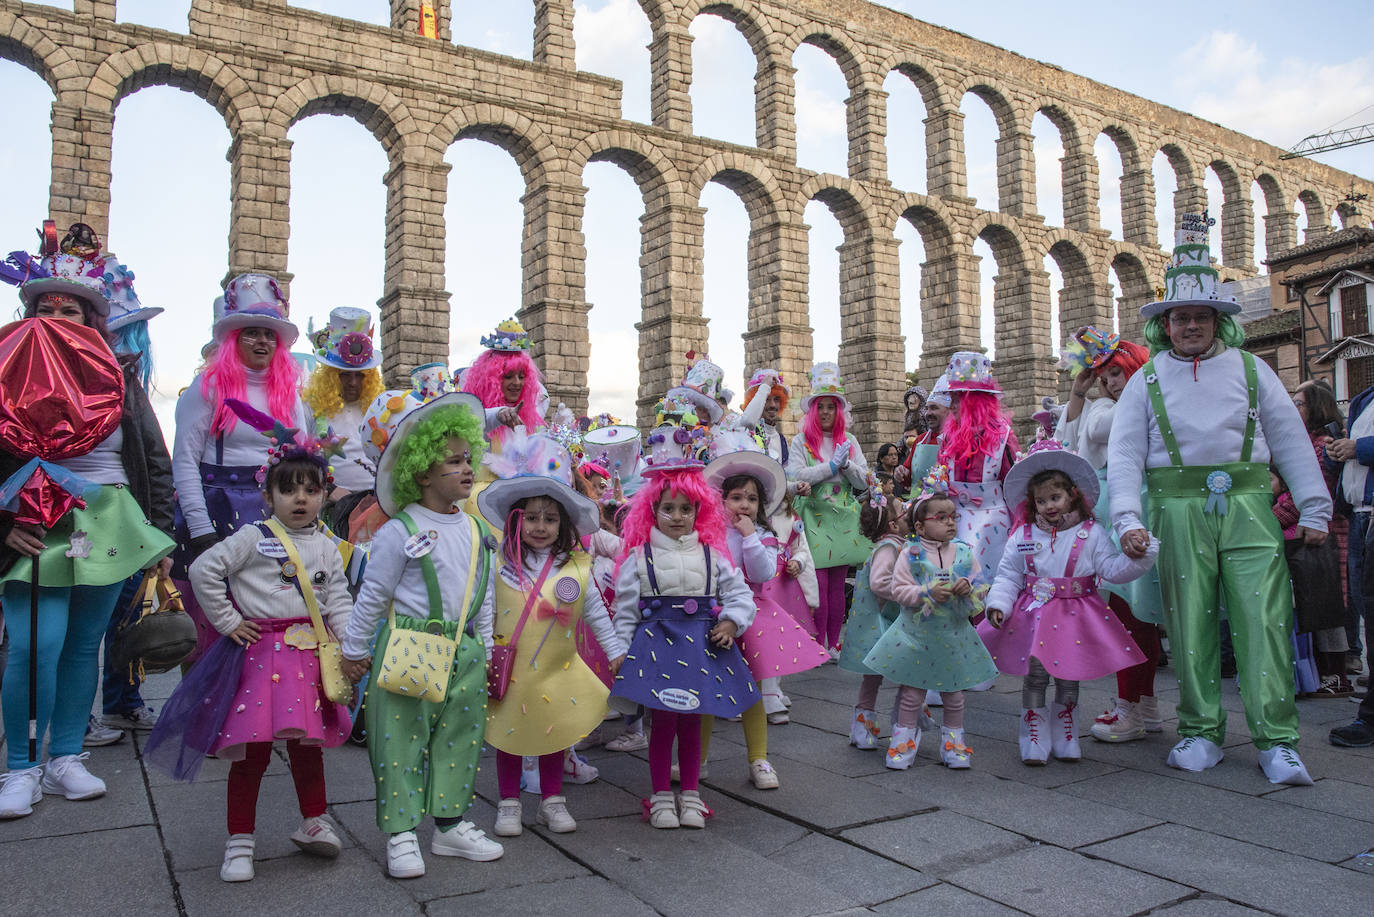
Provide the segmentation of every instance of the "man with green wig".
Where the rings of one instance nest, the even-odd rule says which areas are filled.
[[[1207,214],[1185,214],[1167,270],[1165,299],[1141,308],[1153,359],[1131,378],[1118,401],[1109,443],[1108,478],[1114,525],[1125,553],[1139,557],[1149,538],[1140,514],[1142,477],[1150,495],[1150,529],[1160,539],[1159,572],[1168,633],[1179,682],[1178,742],[1167,759],[1170,766],[1195,772],[1221,762],[1227,716],[1221,704],[1219,632],[1221,617],[1227,617],[1236,651],[1241,698],[1261,770],[1275,784],[1311,785],[1312,781],[1295,750],[1299,735],[1292,646],[1293,600],[1280,527],[1273,513],[1269,463],[1287,483],[1300,514],[1297,534],[1310,544],[1324,541],[1333,508],[1305,428],[1284,386],[1272,369],[1241,348],[1245,337],[1233,316],[1241,307],[1218,297],[1218,276],[1210,261]]]

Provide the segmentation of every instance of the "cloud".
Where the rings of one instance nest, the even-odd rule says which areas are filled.
[[[613,77],[622,81],[622,113],[625,118],[646,123],[650,121],[650,57],[648,49],[652,36],[648,20],[636,0],[611,0],[595,10],[588,2],[578,2],[575,7],[574,22],[575,61],[578,69]]]

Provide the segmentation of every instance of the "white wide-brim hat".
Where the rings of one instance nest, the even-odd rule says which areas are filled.
[[[536,496],[549,498],[561,504],[567,512],[579,537],[595,533],[600,527],[600,514],[596,504],[573,488],[554,478],[541,475],[520,475],[513,477],[499,479],[491,483],[479,494],[477,502],[479,510],[490,524],[500,530],[505,530],[510,512],[520,500]]]
[[[685,399],[699,409],[699,417],[702,411],[712,424],[718,423],[724,415],[724,409],[718,401],[710,396],[692,387],[683,385],[671,388],[666,393],[667,398]]]
[[[787,489],[787,479],[782,465],[766,453],[749,451],[734,451],[714,458],[707,465],[703,475],[714,488],[721,489],[724,481],[735,475],[746,474],[756,478],[763,487],[761,508],[762,518],[772,517],[781,506]]]
[[[26,281],[19,288],[19,295],[26,306],[35,308],[39,297],[49,293],[63,294],[74,297],[86,303],[102,316],[108,315],[110,308],[109,301],[92,286],[61,277],[44,277]]]
[[[212,333],[215,340],[222,342],[235,332],[245,328],[254,327],[268,328],[275,332],[279,346],[292,347],[299,336],[299,331],[296,325],[289,321],[267,313],[247,312],[239,312],[223,317],[215,322]]]
[[[396,504],[394,474],[404,441],[417,424],[436,409],[448,406],[466,406],[481,425],[485,414],[481,402],[475,395],[457,392],[446,394],[413,408],[398,421],[377,463],[376,496],[379,506],[390,517],[404,508]]]
[[[1083,495],[1090,510],[1096,504],[1100,495],[1100,483],[1096,472],[1086,459],[1051,438],[1033,445],[1025,456],[1015,463],[1009,471],[1004,481],[1003,490],[1008,505],[1014,507],[1026,500],[1029,482],[1037,473],[1048,470],[1057,470],[1066,474]]]
[[[138,321],[146,321],[161,314],[165,311],[163,307],[140,307],[129,311],[122,312],[117,316],[111,317],[107,322],[107,328],[110,332],[114,332]]]
[[[1174,308],[1182,306],[1203,306],[1213,309],[1221,314],[1234,315],[1240,313],[1242,308],[1240,304],[1233,300],[1209,299],[1182,299],[1180,300],[1164,300],[1148,303],[1140,308],[1140,316],[1147,319],[1156,315],[1161,315]]]

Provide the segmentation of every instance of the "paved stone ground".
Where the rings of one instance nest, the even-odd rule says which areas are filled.
[[[1329,727],[1351,720],[1356,708],[1344,700],[1302,701],[1303,755],[1318,784],[1313,788],[1276,788],[1262,779],[1233,686],[1225,701],[1233,714],[1224,763],[1203,775],[1184,774],[1164,766],[1174,729],[1136,743],[1110,747],[1085,738],[1083,762],[1030,769],[1019,763],[1015,742],[1020,680],[1004,676],[992,691],[970,696],[966,725],[975,753],[972,771],[952,772],[933,763],[936,736],[925,735],[917,765],[905,772],[885,771],[882,752],[858,752],[844,738],[858,677],[829,667],[787,680],[793,724],[770,728],[770,757],[781,775],[782,789],[760,793],[748,785],[741,728],[719,723],[702,794],[717,813],[705,831],[656,832],[640,821],[640,797],[648,792],[647,764],[640,755],[591,752],[602,779],[566,790],[580,829],[564,836],[531,827],[536,801],[526,796],[527,832],[507,841],[504,859],[484,865],[428,855],[428,828],[421,830],[429,874],[405,883],[386,878],[384,840],[373,824],[373,790],[364,749],[348,746],[325,754],[332,813],[346,847],[336,863],[305,857],[286,840],[299,821],[290,777],[280,755],[273,761],[259,803],[257,880],[231,887],[217,877],[224,841],[224,763],[208,762],[197,785],[178,784],[145,768],[132,741],[93,751],[90,765],[110,786],[104,799],[76,804],[50,796],[28,818],[0,824],[0,863],[7,914],[241,914],[270,909],[285,913],[531,915],[802,915],[871,913],[893,915],[1169,915],[1173,917],[1232,917],[1261,913],[1308,915],[1369,913],[1374,886],[1374,750],[1338,750],[1325,742]],[[494,823],[495,767],[485,767],[472,817],[487,830]],[[1085,684],[1081,708],[1094,714],[1107,705],[1114,681]],[[1170,717],[1177,691],[1168,668],[1159,677],[1162,710]],[[146,693],[155,705],[176,684],[172,675],[153,678]],[[879,709],[891,707],[892,690],[884,689]]]

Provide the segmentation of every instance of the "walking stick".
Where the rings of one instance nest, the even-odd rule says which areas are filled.
[[[28,760],[35,763],[38,759],[37,734],[37,710],[38,626],[39,554],[32,557],[32,580],[30,610],[29,659]]]

